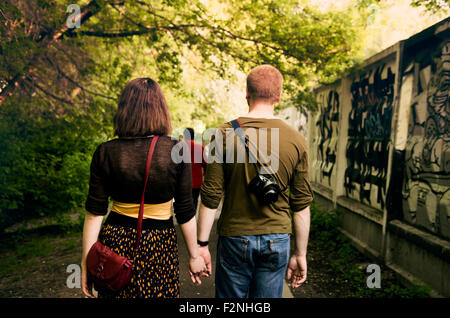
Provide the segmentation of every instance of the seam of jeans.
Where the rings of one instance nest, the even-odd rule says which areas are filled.
[[[241,241],[243,243],[248,244],[249,240],[247,239],[237,237],[229,236],[224,236],[225,238],[237,241]]]
[[[273,239],[268,241],[271,243],[281,242],[286,241],[290,239],[290,237],[286,237],[288,238]]]
[[[247,255],[248,245],[248,239],[246,243],[245,241],[245,244],[242,245],[244,245],[242,249],[242,254],[243,252],[242,258],[243,256],[243,261],[244,263],[248,263]]]

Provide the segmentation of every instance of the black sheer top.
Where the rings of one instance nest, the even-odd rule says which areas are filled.
[[[93,155],[90,171],[89,193],[85,205],[86,210],[92,214],[103,215],[107,214],[109,197],[118,202],[139,204],[144,186],[145,165],[150,144],[153,137],[142,137],[129,139],[119,138],[100,144]],[[191,163],[182,162],[176,163],[171,158],[172,148],[181,141],[162,135],[157,141],[153,156],[151,168],[145,194],[145,204],[154,204],[166,202],[174,198],[174,212],[178,223],[182,224],[190,220],[195,214],[192,193]],[[182,155],[182,149],[179,153]]]

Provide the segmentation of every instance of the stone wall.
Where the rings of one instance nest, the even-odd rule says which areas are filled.
[[[405,150],[405,170],[402,193],[403,199],[403,217],[408,223],[419,226],[450,239],[450,125],[450,101],[449,97],[450,75],[450,39],[443,36],[435,36],[443,31],[436,33],[432,40],[424,39],[425,45],[418,45],[421,43],[414,43],[404,48],[404,67],[402,71],[403,80],[402,87],[403,94],[407,100],[409,108],[406,113],[408,120],[406,139],[399,146],[400,150]]]
[[[341,229],[351,240],[357,248],[376,259],[385,263],[408,281],[416,280],[428,285],[439,294],[450,296],[450,131],[449,127],[450,111],[449,97],[450,75],[450,17],[439,23],[405,40],[398,43],[366,60],[358,70],[329,85],[316,88],[315,93],[319,108],[316,112],[299,111],[293,108],[283,110],[280,115],[305,134],[309,144],[312,187],[318,196],[342,212],[340,218]],[[432,272],[424,271],[428,265]]]

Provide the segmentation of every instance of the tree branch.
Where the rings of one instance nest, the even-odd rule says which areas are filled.
[[[53,62],[46,54],[46,60],[55,68],[59,75],[63,77],[76,86],[82,90],[94,95],[107,99],[111,100],[116,101],[116,98],[92,91],[86,88],[74,80],[64,72],[61,69],[57,64],[53,63]]]
[[[97,37],[108,38],[113,38],[128,37],[138,35],[143,35],[151,33],[156,31],[179,30],[182,28],[198,27],[197,25],[191,24],[183,24],[174,26],[148,27],[144,28],[146,29],[136,30],[132,30],[117,32],[112,32],[112,33],[101,31],[81,30],[77,32],[70,34],[70,37],[78,36],[80,35]]]
[[[44,51],[43,49],[47,49],[58,40],[65,35],[69,35],[74,32],[74,28],[70,28],[65,23],[61,28],[55,31],[44,33],[38,42],[42,43],[37,51],[30,59],[27,65],[21,73],[15,75],[10,79],[7,80],[7,84],[0,92],[0,107],[4,101],[13,94],[16,89],[21,86],[23,82],[33,71],[33,65],[41,58]],[[100,7],[96,0],[91,0],[87,5],[80,10],[80,22],[83,23],[100,10]]]

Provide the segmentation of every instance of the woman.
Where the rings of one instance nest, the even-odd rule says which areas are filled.
[[[150,78],[137,78],[128,83],[121,95],[114,121],[115,134],[118,138],[101,144],[94,153],[91,165],[89,193],[85,206],[87,211],[84,224],[82,262],[82,290],[86,296],[93,297],[87,276],[86,257],[92,245],[98,240],[118,254],[131,258],[135,247],[137,217],[144,183],[145,165],[150,144],[154,135],[159,135],[154,152],[145,195],[144,215],[141,240],[130,283],[119,292],[111,292],[99,291],[99,297],[116,297],[120,298],[139,297],[179,297],[179,269],[177,239],[172,217],[172,201],[175,216],[180,226],[190,255],[189,264],[192,281],[200,283],[200,274],[205,266],[203,259],[199,256],[197,244],[197,232],[191,188],[191,166],[188,162],[174,163],[171,159],[171,150],[178,141],[169,137],[171,129],[170,117],[164,96],[158,84]],[[103,217],[107,212],[110,197],[113,203],[110,213],[100,233]]]

